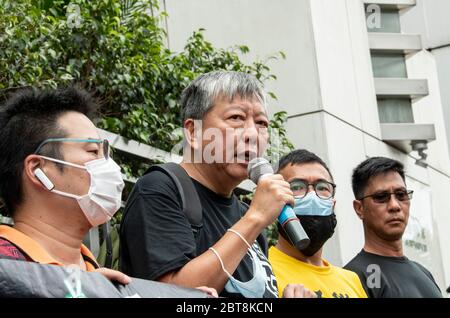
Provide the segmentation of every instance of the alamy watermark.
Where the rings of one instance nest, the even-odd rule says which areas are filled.
[[[68,27],[72,29],[75,28],[80,28],[83,20],[82,20],[80,8],[77,4],[69,3],[66,10],[67,22]]]
[[[369,264],[366,271],[368,275],[366,280],[366,284],[369,289],[377,288],[377,289],[381,288],[381,269],[379,265],[377,264]]]
[[[373,29],[380,29],[381,27],[381,9],[379,5],[375,4],[368,4],[366,8],[366,22],[368,30]]]

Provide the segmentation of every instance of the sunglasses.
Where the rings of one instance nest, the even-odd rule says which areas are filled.
[[[397,201],[404,202],[410,201],[412,199],[413,191],[414,190],[398,190],[393,192],[385,191],[379,192],[359,198],[358,200],[362,200],[368,198],[372,198],[372,200],[376,203],[386,203],[390,201],[391,197],[391,195],[394,195]]]

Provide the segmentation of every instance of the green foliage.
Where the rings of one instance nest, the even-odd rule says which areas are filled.
[[[256,61],[249,65],[242,63],[240,57],[250,52],[248,47],[240,45],[227,49],[216,49],[204,38],[202,29],[194,32],[187,42],[182,52],[171,52],[165,44],[167,39],[162,24],[166,13],[159,13],[156,0],[137,1],[119,0],[0,0],[0,102],[14,89],[31,86],[49,88],[76,84],[94,93],[102,101],[101,118],[98,124],[101,128],[158,148],[168,151],[180,140],[173,138],[173,131],[181,125],[179,98],[184,87],[199,74],[219,69],[241,71],[253,74],[263,83],[277,78],[270,71],[267,62],[272,59],[285,58],[281,51],[263,61]],[[116,157],[127,175],[139,176],[149,164],[118,153]],[[277,128],[281,138],[281,151],[292,148],[283,129],[286,113],[277,113],[271,124],[272,128]],[[272,154],[280,150],[278,146],[268,150]],[[276,94],[269,92],[273,99]]]
[[[158,10],[156,1],[130,1],[112,0],[104,1],[72,0],[70,5],[78,5],[80,21],[74,27],[68,0],[24,1],[0,0],[0,89],[0,100],[10,90],[26,86],[53,87],[75,83],[95,93],[102,102],[100,127],[129,138],[169,151],[177,141],[170,137],[175,128],[181,126],[179,99],[182,89],[199,74],[218,69],[236,70],[253,74],[262,82],[276,78],[270,71],[265,61],[256,61],[249,66],[241,62],[240,55],[249,53],[249,48],[241,45],[226,49],[217,49],[204,39],[202,30],[194,32],[187,41],[184,51],[177,53],[169,51],[164,44],[166,39],[165,31],[160,27],[164,13],[155,16],[151,13]],[[285,58],[281,52],[267,59]]]

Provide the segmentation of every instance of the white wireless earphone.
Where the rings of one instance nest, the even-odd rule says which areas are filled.
[[[49,190],[52,190],[54,187],[54,185],[50,180],[40,168],[37,168],[34,172],[34,174],[39,181]]]

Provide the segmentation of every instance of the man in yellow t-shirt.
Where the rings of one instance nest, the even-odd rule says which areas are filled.
[[[335,202],[335,185],[331,174],[326,164],[316,155],[306,150],[296,150],[281,158],[278,171],[290,185],[295,197],[294,211],[311,241],[307,248],[300,250],[293,246],[282,227],[278,226],[280,235],[277,245],[269,248],[269,260],[271,264],[279,286],[279,290],[283,290],[287,284],[302,284],[308,289],[315,292],[319,298],[368,298],[356,273],[332,265],[322,258],[323,245],[333,234],[337,221],[334,212]]]

